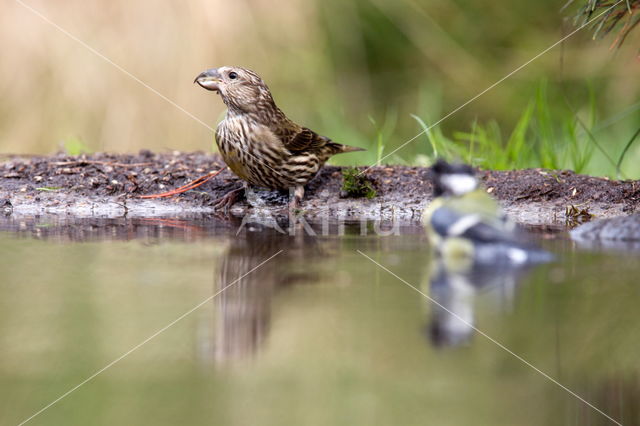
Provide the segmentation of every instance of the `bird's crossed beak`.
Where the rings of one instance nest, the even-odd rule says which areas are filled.
[[[205,71],[200,74],[195,78],[194,83],[198,83],[202,87],[208,90],[213,91],[219,91],[219,83],[221,82],[222,78],[220,74],[216,68],[212,68]]]

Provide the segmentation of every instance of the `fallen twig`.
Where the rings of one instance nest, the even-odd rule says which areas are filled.
[[[194,180],[187,184],[173,190],[166,192],[157,194],[143,195],[138,197],[142,199],[147,199],[164,198],[174,196],[188,191],[196,188],[200,186],[211,179],[219,174],[226,169],[226,166],[214,172],[211,172]]]
[[[99,165],[103,165],[115,167],[140,167],[154,164],[152,162],[138,163],[121,163],[105,161],[93,160],[76,160],[78,161],[56,162],[52,163],[57,166],[85,165],[95,164]]]

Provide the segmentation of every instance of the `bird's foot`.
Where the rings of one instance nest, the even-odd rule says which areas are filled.
[[[243,187],[231,191],[226,194],[222,197],[215,200],[213,206],[212,206],[214,210],[222,210],[226,213],[228,213],[229,209],[238,201],[242,199],[243,193],[246,189]]]
[[[288,211],[289,215],[294,217],[299,215],[302,211],[301,204],[301,198],[294,196],[290,202],[288,206]]]
[[[302,213],[301,205],[302,199],[304,195],[304,186],[299,186],[290,189],[290,200],[288,207],[290,217],[294,217]]]

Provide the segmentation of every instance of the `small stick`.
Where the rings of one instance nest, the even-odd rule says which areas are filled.
[[[226,166],[217,171],[209,173],[194,180],[187,184],[173,190],[167,192],[156,194],[144,195],[138,197],[144,199],[149,199],[164,198],[174,196],[188,191],[192,189],[195,189],[219,174],[226,169]]]
[[[80,165],[87,164],[91,164],[104,165],[116,167],[138,167],[145,166],[153,164],[152,162],[140,163],[121,163],[105,161],[91,160],[76,160],[78,161],[58,162],[53,163],[54,165],[59,166],[68,166],[76,164]]]

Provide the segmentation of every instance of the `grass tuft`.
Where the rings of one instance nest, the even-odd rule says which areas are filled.
[[[84,154],[90,153],[91,151],[83,141],[78,137],[70,137],[61,142],[61,144],[64,151],[67,155],[72,156],[78,156]]]
[[[371,199],[375,197],[377,193],[373,186],[372,182],[367,178],[365,174],[360,172],[356,167],[349,167],[342,170],[343,179],[342,192],[346,197],[355,198],[360,198],[364,197]]]
[[[612,44],[612,47],[620,47],[623,43],[631,31],[640,24],[640,0],[627,0],[616,3],[609,0],[586,0],[578,10],[574,20],[576,25],[583,25],[599,14],[603,15],[594,20],[593,24],[594,28],[593,37],[598,38],[603,37],[616,30],[617,34]],[[570,0],[565,4],[565,8],[572,4],[575,0]]]
[[[640,135],[640,130],[635,131],[622,150],[619,143],[613,143],[611,132],[602,132],[607,126],[599,125],[596,116],[596,100],[591,91],[586,103],[578,111],[569,105],[562,106],[556,99],[549,99],[551,94],[557,95],[557,91],[548,91],[546,81],[542,81],[531,100],[524,109],[512,130],[508,133],[494,120],[485,123],[473,122],[469,131],[454,131],[451,137],[446,136],[438,127],[429,127],[428,123],[417,115],[411,115],[417,122],[428,143],[416,157],[416,163],[423,165],[432,164],[438,157],[450,161],[463,161],[482,168],[500,170],[529,168],[570,169],[580,173],[589,173],[615,175],[626,177],[620,169],[625,156],[629,156],[630,148]],[[615,122],[621,121],[624,116],[615,117]]]

